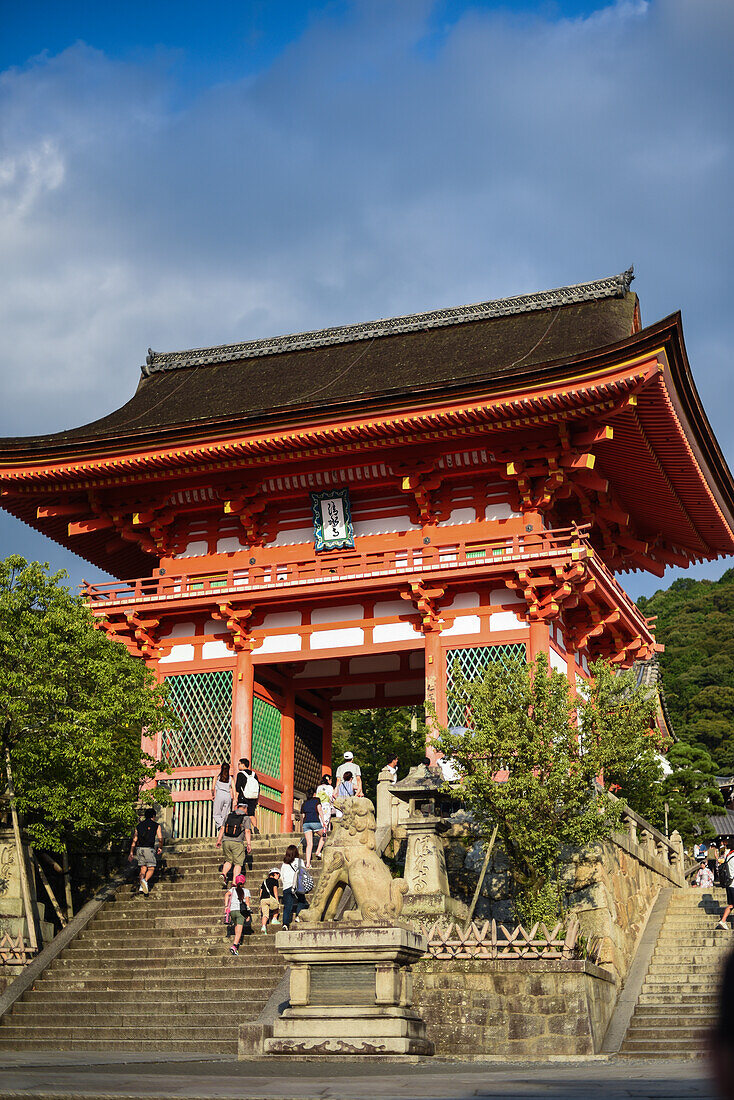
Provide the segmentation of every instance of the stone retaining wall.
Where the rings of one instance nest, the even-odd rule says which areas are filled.
[[[509,1058],[533,1058],[551,1055],[582,1055],[598,1053],[616,1000],[616,987],[613,977],[603,969],[583,960],[519,960],[453,961],[423,960],[413,967],[414,1005],[426,1021],[428,1037],[435,1045],[437,1055],[503,1055]]]

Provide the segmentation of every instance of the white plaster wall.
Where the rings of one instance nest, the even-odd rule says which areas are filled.
[[[311,634],[310,643],[311,649],[333,648],[360,645],[364,644],[364,630],[360,628],[347,628],[343,629],[316,631]]]
[[[520,518],[523,513],[514,512],[511,508],[509,502],[499,502],[488,505],[485,511],[485,518],[490,521],[497,521],[512,518]]]
[[[410,623],[389,623],[377,625],[373,628],[373,639],[374,643],[379,643],[413,639],[420,634]]]
[[[445,609],[452,610],[478,607],[480,603],[480,598],[478,593],[474,592],[463,592],[456,595],[450,604]]]
[[[161,638],[170,638],[189,637],[195,635],[196,629],[194,622],[182,622],[173,624],[165,633],[161,632]]]
[[[446,520],[439,521],[438,526],[442,527],[469,523],[476,521],[476,511],[474,507],[462,507],[453,509]]]
[[[286,612],[271,613],[264,616],[263,623],[263,628],[274,628],[300,626],[302,622],[302,615],[300,611],[290,611]]]
[[[408,515],[397,515],[399,516],[358,520],[354,520],[353,525],[355,537],[360,537],[381,534],[405,532],[411,530],[420,530],[419,525],[413,524]]]
[[[481,621],[479,616],[473,615],[467,616],[457,616],[454,621],[451,627],[442,631],[442,636],[446,637],[460,635],[479,633],[481,629]],[[490,618],[494,619],[495,615]]]
[[[176,559],[179,559],[206,555],[208,551],[208,543],[204,540],[199,541],[192,541],[187,544],[185,550],[175,556]]]
[[[409,614],[414,612],[413,604],[407,600],[398,600],[396,601],[387,601],[377,602],[374,606],[374,618],[392,617]]]
[[[237,535],[219,538],[216,545],[216,549],[218,553],[227,553],[239,551],[247,548],[246,544],[240,541]]]
[[[522,621],[511,611],[492,613],[490,616],[490,631],[495,632],[503,631],[520,630],[526,628],[526,624]]]
[[[297,545],[311,543],[312,545],[314,539],[312,526],[290,530],[286,529],[279,532],[275,538],[267,544],[271,546],[278,546]]]
[[[346,606],[315,608],[312,613],[311,620],[312,625],[359,620],[364,619],[364,610],[362,605],[347,605]]]
[[[202,647],[202,659],[213,659],[231,656],[232,651],[229,650],[224,641],[220,640],[205,642]]]
[[[259,653],[275,653],[297,651],[301,649],[302,645],[302,640],[300,634],[289,634],[285,635],[272,635],[265,638],[262,644],[257,651]]]
[[[158,663],[175,663],[193,661],[194,657],[194,645],[174,645],[171,650],[170,654],[161,658]]]
[[[564,676],[567,672],[567,665],[566,658],[561,655],[552,645],[549,650],[549,661],[550,667],[564,674]]]

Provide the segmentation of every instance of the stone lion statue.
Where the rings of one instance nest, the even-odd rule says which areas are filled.
[[[301,922],[310,924],[332,919],[335,915],[342,895],[347,885],[352,889],[358,912],[349,912],[349,919],[376,920],[394,920],[400,916],[407,885],[404,881],[393,879],[387,867],[376,852],[375,841],[376,820],[373,803],[365,797],[338,798],[334,804],[344,815],[335,819],[332,833],[324,852],[324,864],[318,882],[310,899],[310,908],[301,914]]]

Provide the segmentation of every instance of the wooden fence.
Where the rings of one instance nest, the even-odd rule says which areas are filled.
[[[593,952],[594,945],[587,945],[579,940],[579,921],[572,917],[566,929],[560,922],[550,931],[544,923],[537,923],[527,931],[522,925],[510,928],[493,920],[482,924],[472,923],[465,928],[457,922],[444,925],[434,923],[427,932],[428,946],[427,957],[443,960],[456,959],[477,959],[481,960],[529,958],[536,959],[567,959],[579,957],[583,949],[585,956],[590,957]]]

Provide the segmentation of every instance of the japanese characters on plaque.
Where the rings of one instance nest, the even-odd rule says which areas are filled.
[[[348,489],[341,489],[310,493],[312,507],[314,530],[314,545],[317,552],[335,549],[354,549],[354,534]]]

